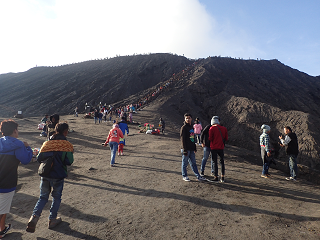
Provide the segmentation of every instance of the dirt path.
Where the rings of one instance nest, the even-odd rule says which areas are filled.
[[[67,120],[74,132],[68,135],[68,139],[75,147],[75,161],[65,182],[59,215],[64,221],[53,230],[47,229],[47,219],[49,212],[50,200],[44,210],[34,234],[26,233],[25,228],[39,194],[39,176],[35,173],[39,164],[35,163],[19,167],[19,188],[14,198],[11,211],[6,220],[13,224],[13,228],[5,239],[164,239],[320,239],[320,194],[319,187],[302,180],[293,183],[285,180],[285,174],[274,169],[270,171],[273,179],[264,179],[260,177],[261,169],[259,157],[256,165],[251,164],[241,157],[246,155],[245,150],[228,145],[226,149],[226,183],[199,183],[188,166],[188,171],[191,182],[182,182],[179,134],[175,131],[170,131],[170,123],[166,135],[155,136],[138,133],[137,125],[129,125],[130,133],[126,140],[124,156],[116,157],[116,167],[110,168],[110,150],[101,146],[112,123],[93,124],[93,120],[78,118],[71,116],[62,116],[62,120]],[[40,117],[19,120],[20,139],[28,142],[33,147],[40,147],[44,139],[39,136],[39,131],[35,130]],[[148,121],[153,117],[152,109],[147,109],[134,115],[135,120],[143,123]],[[200,147],[196,157],[199,167],[202,157],[202,149]],[[210,174],[210,161],[208,161],[205,173]]]

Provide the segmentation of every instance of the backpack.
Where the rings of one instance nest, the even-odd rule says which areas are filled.
[[[38,169],[38,174],[42,177],[48,177],[50,172],[53,165],[53,163],[56,153],[52,156],[50,156],[42,160],[41,161],[40,165]]]

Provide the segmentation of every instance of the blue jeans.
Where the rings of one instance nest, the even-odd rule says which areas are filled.
[[[210,154],[211,150],[210,148],[205,146],[203,149],[203,157],[201,165],[201,172],[204,172],[206,164]],[[212,167],[212,160],[211,162],[211,167]],[[211,168],[211,173],[212,171],[213,168]]]
[[[263,162],[263,166],[262,175],[269,174],[268,172],[270,164],[271,163],[268,157],[267,156],[267,151],[266,153],[265,147],[261,147],[261,157]]]
[[[187,177],[187,167],[188,163],[190,164],[191,168],[198,179],[200,176],[200,175],[197,168],[196,162],[195,155],[194,151],[187,151],[187,155],[183,155],[183,150],[181,150],[182,154],[182,175],[183,177]]]
[[[111,163],[110,163],[111,165],[115,163],[115,158],[118,147],[118,143],[116,142],[109,142],[109,146],[111,151]]]
[[[211,166],[212,172],[217,178],[218,174],[218,168],[217,159],[217,155],[219,155],[220,159],[221,171],[221,175],[225,176],[225,172],[224,155],[224,150],[222,149],[213,149],[215,150],[211,150]]]
[[[288,155],[289,159],[289,160],[290,176],[294,178],[296,178],[297,174],[297,156],[295,155]]]
[[[95,125],[97,123],[98,119],[97,117],[94,117]]]
[[[64,179],[53,179],[49,178],[41,177],[40,186],[40,196],[35,206],[32,214],[40,217],[43,209],[46,204],[48,201],[49,195],[51,191],[52,200],[52,203],[50,208],[50,212],[49,219],[55,219],[60,206],[63,187],[64,183]]]

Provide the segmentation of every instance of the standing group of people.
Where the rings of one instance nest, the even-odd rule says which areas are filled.
[[[67,123],[59,123],[59,115],[54,115],[49,118],[53,121],[47,124],[48,131],[54,124],[54,132],[49,132],[51,137],[43,143],[36,160],[40,163],[44,162],[51,158],[52,164],[47,174],[42,176],[40,180],[40,195],[32,214],[27,224],[26,231],[33,233],[35,229],[43,209],[48,201],[51,192],[52,200],[48,222],[48,228],[51,229],[61,223],[62,219],[57,216],[60,205],[64,181],[68,174],[67,170],[67,166],[73,164],[73,147],[71,143],[67,141],[66,136],[67,136],[69,127]],[[11,224],[5,225],[6,214],[10,212],[11,203],[16,189],[18,176],[17,171],[19,163],[28,164],[31,160],[33,156],[33,152],[28,143],[18,140],[19,135],[18,124],[12,120],[5,120],[1,122],[0,128],[3,136],[0,140],[0,228],[0,238],[3,238],[11,227]]]
[[[187,113],[184,116],[184,124],[181,128],[180,133],[181,142],[182,146],[181,150],[182,154],[182,176],[184,181],[190,181],[190,180],[187,174],[187,165],[190,164],[192,170],[200,182],[206,180],[204,177],[204,173],[207,161],[211,153],[211,176],[213,177],[212,181],[219,181],[218,168],[217,160],[219,155],[219,162],[221,166],[221,171],[220,182],[225,182],[225,174],[224,153],[225,143],[228,139],[228,132],[226,128],[220,125],[220,118],[217,116],[213,116],[209,125],[202,129],[199,119],[197,118],[193,126],[192,123],[192,118],[191,114]],[[297,157],[299,152],[297,136],[288,125],[283,129],[285,136],[279,136],[280,144],[281,147],[285,147],[288,158],[290,171],[290,177],[286,177],[286,180],[296,181],[297,175]],[[263,132],[260,136],[261,158],[262,158],[263,166],[261,177],[266,178],[270,178],[269,169],[270,165],[273,161],[273,157],[270,144],[269,134],[271,130],[270,126],[263,124],[261,128]],[[195,154],[197,150],[196,146],[197,144],[203,146],[203,156],[201,164],[200,174],[196,165]]]
[[[211,124],[207,126],[203,130],[200,135],[200,140],[199,144],[203,145],[204,152],[201,167],[201,172],[199,173],[196,163],[195,156],[195,152],[197,151],[196,144],[196,137],[193,125],[192,124],[192,115],[187,112],[184,116],[185,121],[183,126],[181,127],[180,134],[182,146],[181,150],[182,154],[182,176],[184,181],[190,181],[187,172],[187,166],[189,162],[191,168],[199,181],[205,181],[204,174],[205,166],[208,158],[211,152],[211,176],[214,176],[213,181],[218,181],[219,179],[218,172],[217,157],[219,154],[220,160],[221,170],[221,174],[220,181],[223,182],[225,181],[224,177],[225,173],[224,156],[224,151],[225,143],[228,139],[228,133],[225,127],[220,125],[220,119],[218,116],[214,116],[211,120]]]
[[[287,126],[283,130],[285,137],[281,135],[279,137],[280,143],[279,143],[281,147],[285,147],[287,157],[288,157],[290,173],[290,176],[285,179],[291,181],[296,181],[297,177],[297,158],[299,151],[298,142],[296,134],[292,131],[291,127]],[[265,124],[261,126],[263,132],[260,136],[260,140],[261,156],[263,164],[263,168],[262,172],[261,177],[266,178],[272,177],[269,173],[269,168],[271,163],[273,159],[272,152],[269,135],[271,131],[271,127]]]

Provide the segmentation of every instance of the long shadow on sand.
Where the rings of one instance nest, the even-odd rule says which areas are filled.
[[[69,184],[71,184],[89,187],[97,188],[101,190],[127,194],[157,198],[165,198],[174,199],[191,203],[205,207],[215,209],[221,209],[232,212],[238,212],[243,215],[251,216],[257,213],[264,214],[272,216],[276,215],[288,219],[292,220],[307,221],[319,221],[320,217],[316,217],[302,216],[301,215],[284,213],[255,208],[248,206],[243,206],[232,204],[227,204],[219,203],[196,197],[191,196],[187,196],[175,193],[169,192],[160,191],[152,189],[145,189],[129,186],[108,181],[104,180],[81,175],[80,178],[87,178],[98,182],[100,184],[98,186],[76,182],[68,181]],[[277,193],[277,196],[292,199],[292,197],[285,194]],[[256,194],[262,194],[267,190],[263,189],[259,189]],[[106,187],[101,184],[109,185],[109,187]],[[313,196],[314,199],[318,196]],[[241,191],[242,189],[236,190]]]

